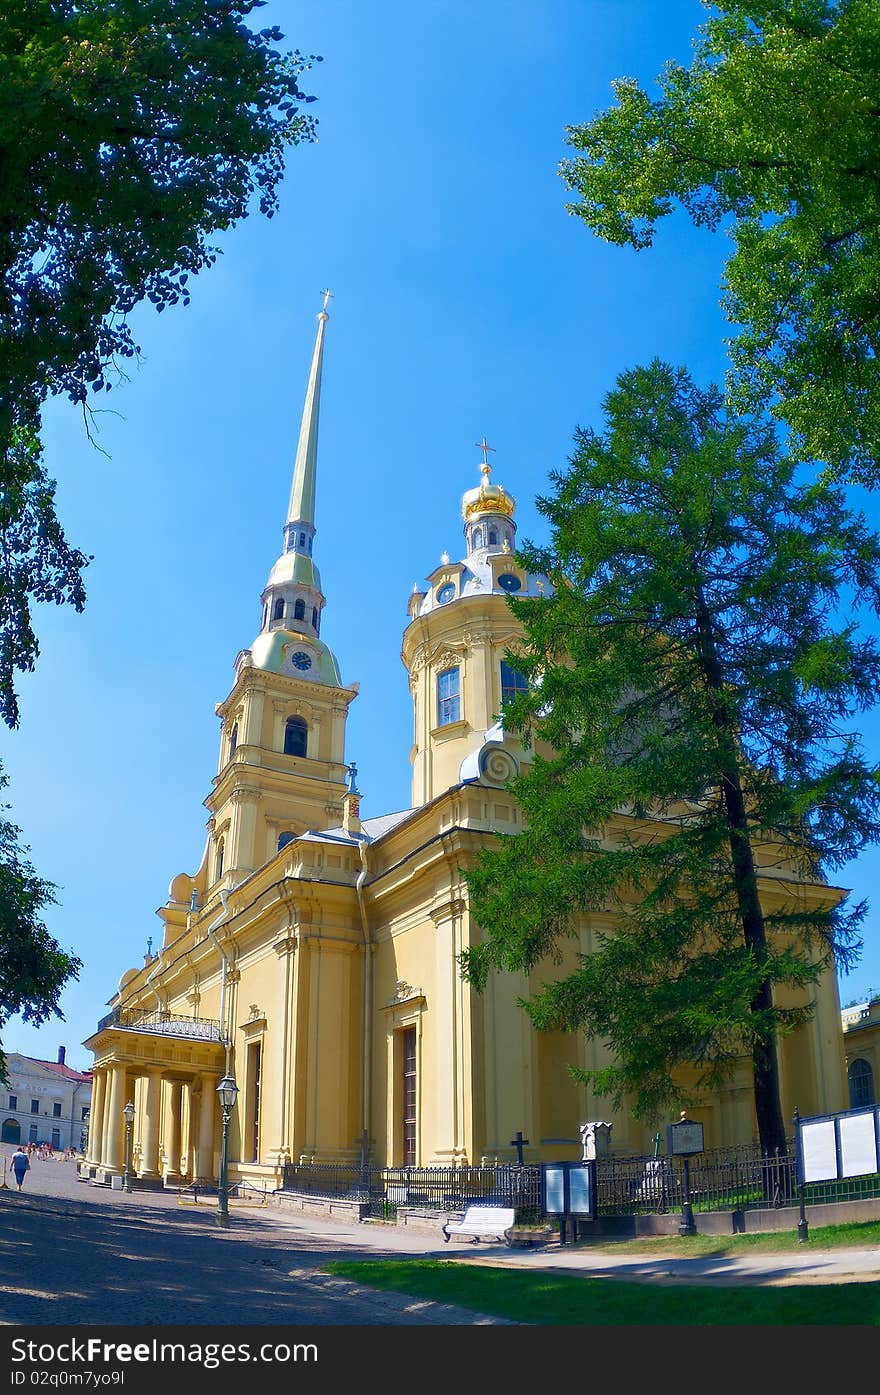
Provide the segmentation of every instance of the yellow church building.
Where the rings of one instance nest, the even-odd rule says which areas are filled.
[[[135,1174],[171,1185],[217,1179],[222,1129],[216,1086],[229,1073],[239,1086],[229,1131],[229,1179],[279,1186],[285,1162],[373,1159],[379,1165],[452,1165],[514,1159],[517,1132],[528,1140],[525,1161],[580,1157],[579,1124],[608,1119],[615,1154],[649,1152],[653,1130],[574,1083],[566,1065],[593,1067],[606,1060],[602,1044],[575,1034],[534,1032],[516,1000],[529,991],[524,978],[498,974],[480,996],[461,980],[457,957],[477,936],[462,872],[494,838],[521,828],[521,813],[505,787],[526,756],[501,723],[502,704],[522,680],[504,659],[519,632],[506,598],[546,593],[547,580],[526,574],[515,560],[515,502],[483,463],[480,483],[463,495],[464,557],[442,562],[410,596],[401,652],[413,701],[412,807],[361,821],[355,767],[345,758],[346,719],[359,685],[343,681],[338,661],[320,635],[325,598],[314,556],[319,404],[327,309],[318,321],[281,552],[264,587],[259,635],[235,660],[232,690],[216,710],[222,721],[218,770],[207,798],[208,837],[201,867],[171,880],[159,952],[123,974],[107,1015],[85,1044],[95,1056],[86,1174],[103,1181],[123,1172],[129,1145]],[[847,1082],[835,975],[830,970],[818,986],[813,1020],[779,1045],[783,1111],[807,1116],[846,1108]],[[698,1111],[708,1147],[751,1142],[756,1135],[750,1071],[744,1060],[741,1072]],[[791,876],[768,858],[762,892],[769,900],[792,888]],[[603,918],[585,916],[571,952],[589,952]],[[806,899],[840,895],[831,887],[799,885]],[[129,1133],[123,1110],[135,1104]]]

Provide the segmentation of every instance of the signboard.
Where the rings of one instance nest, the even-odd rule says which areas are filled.
[[[803,1121],[801,1129],[803,1182],[810,1182],[834,1179],[838,1176],[835,1132],[833,1120],[818,1120],[814,1121]]]
[[[542,1208],[545,1214],[567,1217],[594,1219],[596,1191],[595,1182],[595,1162],[562,1162],[542,1165]]]
[[[560,1164],[556,1165],[547,1164],[542,1166],[542,1208],[545,1214],[552,1215],[561,1215],[565,1213],[565,1179],[564,1166]]]
[[[880,1170],[880,1106],[867,1109],[846,1111],[836,1114],[798,1120],[797,1153],[799,1181],[804,1184],[875,1174]]]
[[[582,1165],[575,1165],[568,1170],[569,1196],[568,1212],[574,1216],[592,1218],[594,1213],[593,1199],[592,1170]]]
[[[667,1151],[670,1155],[681,1156],[687,1156],[704,1152],[704,1139],[702,1123],[683,1118],[677,1123],[667,1126]]]
[[[875,1119],[872,1111],[854,1115],[838,1120],[838,1130],[840,1147],[841,1177],[852,1177],[878,1172],[877,1140],[875,1136]]]

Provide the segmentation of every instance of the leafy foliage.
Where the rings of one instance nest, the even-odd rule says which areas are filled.
[[[720,0],[704,27],[690,68],[670,62],[659,80],[661,96],[655,101],[631,78],[613,83],[618,105],[567,132],[574,155],[561,169],[577,200],[568,207],[602,238],[641,249],[652,244],[657,222],[678,204],[698,226],[728,228],[736,248],[727,263],[724,304],[739,332],[731,343],[739,407],[773,401],[775,413],[791,427],[792,445],[804,459],[825,460],[835,472],[875,485],[880,479],[880,298],[877,273],[880,252],[880,11],[875,0]]]
[[[6,0],[0,19],[0,287],[0,442],[8,438],[11,412],[61,390],[80,403],[89,392],[112,387],[110,365],[137,353],[126,317],[145,298],[159,310],[189,300],[188,277],[216,258],[208,238],[246,216],[253,197],[268,217],[275,212],[286,146],[314,138],[314,123],[299,107],[309,101],[298,83],[309,62],[297,53],[284,57],[273,45],[283,37],[277,27],[255,32],[245,22],[263,0]]]
[[[0,717],[10,726],[18,725],[19,709],[14,686],[14,672],[33,670],[39,647],[31,616],[31,601],[68,603],[81,612],[86,598],[81,574],[90,559],[68,545],[54,510],[54,482],[45,475],[38,436],[25,426],[15,432],[5,455],[5,465],[0,482]]]
[[[61,989],[70,978],[77,976],[82,962],[69,952],[65,952],[48,932],[41,918],[42,908],[55,902],[54,887],[39,878],[25,856],[28,850],[19,844],[19,829],[0,814],[0,1029],[15,1013],[37,1026],[53,1015],[60,1015],[58,1004]],[[0,1050],[0,1079],[6,1080],[4,1055]],[[0,775],[0,789],[6,784],[6,778]]]
[[[857,954],[862,906],[847,908],[823,877],[880,835],[880,783],[864,759],[852,718],[880,696],[880,648],[857,629],[856,610],[880,605],[880,540],[844,504],[834,483],[801,484],[766,423],[731,416],[717,388],[699,389],[685,371],[659,362],[621,375],[605,402],[606,430],[580,430],[569,469],[554,476],[555,494],[538,502],[552,529],[547,549],[526,548],[522,560],[555,583],[552,598],[510,601],[526,635],[513,660],[531,686],[506,708],[505,720],[533,746],[531,763],[513,784],[527,827],[484,855],[467,878],[484,940],[463,954],[464,974],[481,990],[490,969],[529,970],[559,951],[586,913],[596,932],[596,952],[578,956],[576,972],[536,989],[525,1006],[537,1028],[582,1029],[610,1045],[612,1065],[583,1075],[599,1091],[650,1119],[684,1099],[679,1067],[695,1067],[698,1091],[725,1082],[742,1056],[751,1056],[760,1139],[765,1148],[783,1145],[775,1041],[810,1016],[809,990],[835,958],[845,968]],[[839,619],[844,598],[853,606],[849,619]]]
[[[55,511],[54,485],[43,468],[39,447],[40,407],[49,394],[64,393],[86,410],[90,393],[110,390],[123,365],[139,353],[127,317],[145,299],[161,313],[168,305],[189,303],[189,278],[217,257],[210,239],[246,216],[254,200],[267,217],[275,212],[286,147],[314,138],[314,122],[300,108],[315,99],[301,91],[300,79],[311,63],[298,53],[283,55],[275,46],[283,37],[276,26],[257,32],[246,22],[263,0],[5,0],[0,11],[0,572],[0,717],[11,727],[19,722],[14,673],[32,669],[39,651],[31,611],[34,601],[83,606],[85,554],[68,545]],[[60,987],[80,966],[47,935],[38,911],[53,900],[52,890],[22,858],[14,825],[0,821],[0,1025],[16,1010],[37,1023],[56,1010]]]

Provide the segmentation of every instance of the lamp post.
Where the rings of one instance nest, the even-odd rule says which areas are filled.
[[[126,1123],[125,1168],[123,1182],[123,1190],[129,1194],[131,1190],[132,1129],[135,1113],[135,1104],[130,1100],[124,1107],[123,1112]]]
[[[217,1223],[222,1226],[228,1226],[228,1138],[230,1118],[238,1093],[238,1088],[233,1075],[227,1074],[219,1083],[216,1090],[221,1106],[223,1127],[218,1188],[218,1206]]]

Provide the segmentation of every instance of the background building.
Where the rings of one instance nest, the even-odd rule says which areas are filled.
[[[0,1142],[11,1151],[19,1144],[44,1143],[61,1150],[71,1147],[81,1151],[87,1135],[92,1083],[91,1072],[76,1071],[65,1063],[65,1047],[60,1047],[56,1062],[43,1061],[12,1052],[6,1054],[8,1085],[0,1087]]]
[[[526,574],[515,560],[515,500],[492,479],[485,440],[479,482],[461,498],[465,550],[460,561],[444,555],[409,598],[401,653],[413,702],[411,807],[361,821],[356,767],[345,754],[346,719],[359,685],[342,681],[340,666],[321,634],[325,598],[314,558],[318,417],[327,303],[318,326],[280,554],[262,591],[259,635],[235,660],[232,690],[216,709],[221,725],[218,771],[207,799],[208,835],[200,868],[173,878],[164,907],[162,947],[123,975],[106,1016],[86,1044],[95,1056],[94,1100],[87,1169],[101,1179],[125,1169],[124,1106],[134,1102],[133,1157],[139,1176],[173,1183],[216,1178],[220,1140],[216,1083],[231,1071],[240,1087],[230,1134],[231,1175],[276,1185],[288,1160],[350,1160],[366,1154],[391,1165],[460,1164],[515,1157],[514,1136],[527,1138],[526,1160],[580,1156],[579,1125],[586,1120],[611,1119],[613,1151],[650,1152],[653,1130],[574,1083],[566,1065],[595,1068],[605,1061],[603,1044],[576,1034],[534,1032],[517,1001],[530,990],[522,976],[495,975],[481,996],[461,980],[458,956],[477,936],[463,873],[494,838],[521,828],[521,815],[506,786],[528,756],[503,727],[503,704],[522,681],[507,656],[519,634],[507,597],[548,594],[548,579]],[[844,1108],[846,1080],[834,970],[822,976],[811,1021],[779,1043],[783,1110],[788,1118]],[[746,1060],[734,1078],[696,1111],[709,1147],[752,1141],[756,1132],[750,1067]],[[393,539],[372,538],[362,594],[347,599],[365,618],[395,584]],[[838,890],[803,882],[775,856],[765,858],[761,891],[769,902],[835,900]],[[610,922],[600,914],[582,917],[564,963],[545,966],[546,977],[568,972]],[[430,526],[419,511],[417,482],[407,479],[385,486],[412,495],[412,520],[430,542]],[[606,832],[611,845],[632,822],[622,815]]]
[[[843,1008],[841,1018],[846,1059],[849,1094],[848,1104],[850,1108],[859,1108],[877,1103],[877,1089],[880,1078],[880,996],[872,996],[869,1001]]]

